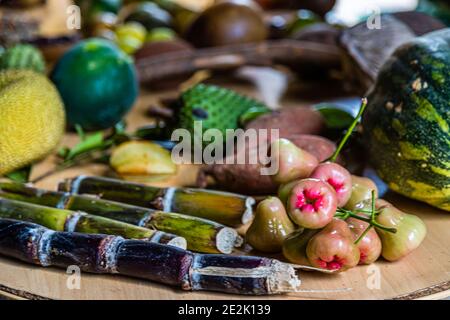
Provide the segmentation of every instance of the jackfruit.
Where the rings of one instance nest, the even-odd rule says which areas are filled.
[[[61,97],[53,84],[43,75],[27,70],[10,70],[0,72],[0,176],[21,168],[34,162],[44,157],[53,151],[59,143],[64,133],[65,127],[65,113]]]

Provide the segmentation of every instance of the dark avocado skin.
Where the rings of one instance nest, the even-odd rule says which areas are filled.
[[[203,12],[192,24],[187,32],[186,39],[197,47],[210,47],[239,44],[264,41],[267,37],[268,33],[267,27],[264,22],[261,13],[257,10],[250,6],[238,4],[230,2],[225,2],[213,6]]]
[[[382,179],[387,182],[390,188],[406,196],[429,203],[450,212],[450,132],[450,29],[443,29],[418,38],[398,49],[381,69],[376,83],[369,95],[367,109],[363,118],[363,130],[370,161]]]
[[[57,63],[51,75],[52,80],[59,90],[67,112],[68,121],[70,125],[80,124],[85,130],[94,130],[105,129],[113,126],[122,119],[131,108],[138,94],[138,83],[135,69],[130,57],[121,51],[113,44],[106,40],[98,39],[90,39],[79,43],[70,49]]]

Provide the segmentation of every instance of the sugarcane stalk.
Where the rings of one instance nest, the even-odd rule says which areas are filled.
[[[94,233],[115,235],[130,239],[143,239],[152,242],[161,243],[186,248],[186,241],[184,238],[163,232],[137,226],[106,218],[92,215],[79,211],[73,211],[42,206],[9,199],[0,198],[0,218],[5,218],[31,222],[39,224],[56,231],[61,231],[85,233]]]
[[[175,212],[203,218],[215,221],[231,227],[237,227],[250,221],[253,216],[253,212],[252,207],[255,202],[254,198],[226,192],[189,188],[160,188],[108,178],[80,176],[76,178],[66,180],[60,184],[59,189],[62,191],[70,192],[74,194],[87,194],[96,195],[104,199],[115,201],[148,208],[152,208],[168,212]]]
[[[151,229],[155,229],[184,237],[187,241],[187,249],[204,253],[231,253],[234,247],[242,245],[243,239],[238,235],[237,231],[233,229],[212,221],[196,217],[174,213],[168,213],[151,209],[95,198],[91,196],[76,195],[67,193],[38,189],[30,187],[20,183],[6,183],[0,183],[0,197],[63,209],[75,211],[83,211],[93,215],[97,215],[116,220]]]
[[[158,282],[190,291],[204,290],[238,294],[257,295],[265,295],[299,291],[300,282],[292,266],[273,259],[260,257],[219,255],[209,254],[197,254],[171,246],[137,240],[126,240],[121,237],[104,235],[53,231],[41,226],[27,222],[8,219],[0,219],[0,254],[44,267],[55,266],[65,268],[72,265],[78,265],[83,272],[100,273],[115,273]]]
[[[236,230],[201,218],[159,211],[155,211],[150,218],[149,224],[158,230],[164,230],[167,232],[183,235],[187,239],[190,250],[206,253],[231,253],[235,246],[241,246],[243,243],[243,238],[239,236]]]

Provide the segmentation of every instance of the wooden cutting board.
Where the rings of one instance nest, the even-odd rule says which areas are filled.
[[[305,290],[344,290],[340,292],[301,293],[272,297],[276,299],[379,299],[402,298],[406,299],[427,298],[442,298],[450,296],[450,220],[449,214],[424,204],[395,195],[388,195],[388,199],[404,211],[416,214],[424,220],[428,229],[428,235],[420,248],[403,260],[393,263],[380,261],[371,266],[360,266],[339,275],[327,275],[301,271],[300,276]],[[223,299],[239,299],[243,297],[205,292],[197,293],[189,293],[147,281],[128,278],[120,276],[81,274],[81,288],[77,290],[69,290],[66,285],[71,276],[61,269],[35,267],[9,259],[0,257],[0,293],[9,297],[31,299],[45,298],[54,299]],[[145,114],[146,107],[156,102],[158,97],[165,97],[175,94],[171,92],[148,92],[143,90],[135,107],[127,118],[130,131],[151,121]],[[83,174],[99,175],[110,174],[110,169],[103,165],[92,164],[81,167],[73,168],[53,175],[39,182],[36,186],[55,190],[58,182],[65,178]],[[161,185],[182,185],[194,181],[196,167],[187,166],[180,168],[177,177]],[[52,168],[54,164],[54,157],[50,156],[34,168],[33,177],[38,176]],[[238,85],[231,86],[227,86],[257,97],[259,96],[248,86]],[[66,134],[62,145],[73,145],[76,141],[75,134]],[[287,107],[300,104],[297,100],[288,99],[282,103]],[[378,278],[380,286],[375,286]]]
[[[299,293],[272,297],[276,299],[389,299],[393,298],[408,299],[438,299],[450,296],[450,215],[426,205],[395,195],[389,195],[388,199],[404,211],[416,214],[424,220],[428,229],[428,235],[420,248],[403,260],[393,263],[380,261],[371,266],[360,266],[339,275],[328,275],[301,271],[300,276],[305,290],[341,290],[337,292]],[[19,299],[195,299],[242,299],[242,296],[218,294],[209,292],[191,293],[147,281],[128,278],[122,276],[81,274],[81,289],[69,290],[67,284],[71,275],[60,269],[35,267],[13,260],[0,257],[0,297]],[[127,118],[128,129],[132,130],[151,121],[145,114],[147,107],[156,102],[158,98],[171,96],[175,93],[168,91],[150,92],[143,90],[133,110]],[[38,183],[38,187],[55,189],[58,182],[65,178],[82,174],[99,175],[110,174],[109,168],[103,165],[91,164],[81,167],[72,168],[52,175]],[[194,182],[197,167],[183,166],[178,172],[177,176],[161,185],[184,185]],[[34,179],[54,167],[55,156],[50,156],[35,167],[32,174]],[[259,97],[249,86],[228,84],[228,87]],[[77,141],[75,135],[68,133],[61,144],[71,146]],[[298,97],[286,100],[282,102],[285,107],[299,105]],[[60,1],[49,0],[51,6],[61,5]]]

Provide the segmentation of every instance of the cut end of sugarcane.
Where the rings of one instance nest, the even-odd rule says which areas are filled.
[[[277,294],[299,292],[301,284],[301,281],[298,277],[296,273],[294,268],[289,264],[274,260],[271,265],[268,278],[268,290],[270,294]]]
[[[183,237],[174,237],[174,238],[167,242],[167,246],[168,245],[186,250],[187,248],[187,240]]]
[[[235,241],[234,246],[234,247],[239,248],[243,246],[244,244],[244,238],[238,234]]]
[[[330,274],[337,273],[340,271],[338,270],[331,270],[320,268],[305,265],[291,264],[287,263],[290,265],[295,269],[305,270],[321,272],[322,273],[326,273]]]
[[[65,179],[67,180],[63,181],[63,184],[65,184],[66,191],[71,193],[74,194],[78,194],[80,184],[86,177],[85,175],[81,175],[71,180],[69,179]]]
[[[235,246],[239,239],[242,239],[238,234],[236,230],[231,228],[226,227],[224,228],[223,228],[217,233],[216,238],[216,246],[218,250],[222,253],[226,254],[230,254]]]
[[[246,224],[252,220],[254,216],[253,207],[255,203],[256,202],[254,198],[250,197],[247,197],[245,201],[245,207],[246,209],[242,216],[242,224]]]

